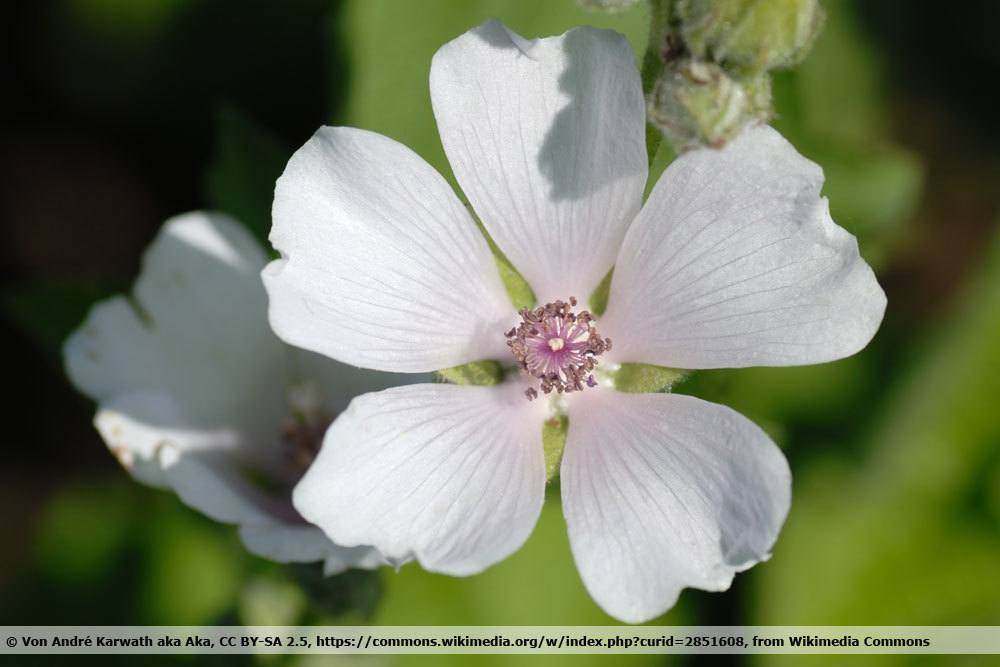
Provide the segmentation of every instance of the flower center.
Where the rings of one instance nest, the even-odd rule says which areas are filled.
[[[559,300],[534,309],[520,310],[521,323],[506,333],[507,344],[519,366],[523,371],[539,380],[539,387],[543,393],[569,393],[597,385],[592,373],[597,364],[596,357],[611,348],[611,339],[600,337],[593,323],[593,316],[586,310],[575,313],[571,309],[577,305],[577,300],[571,296],[568,302]],[[530,401],[538,396],[538,390],[533,387],[524,392]]]
[[[290,476],[296,480],[301,477],[312,463],[320,449],[328,422],[326,420],[322,423],[316,425],[307,423],[291,416],[286,422],[283,433],[283,437],[286,448],[287,463],[289,467]]]
[[[323,409],[321,403],[319,389],[312,383],[306,382],[288,387],[288,399],[290,414],[284,424],[283,438],[286,449],[286,459],[290,477],[296,481],[301,478],[319,452],[327,426],[332,422]]]

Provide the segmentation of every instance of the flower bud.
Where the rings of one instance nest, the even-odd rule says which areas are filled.
[[[629,9],[638,4],[638,0],[578,0],[578,4],[582,7],[589,10],[602,11],[609,13],[618,13]]]
[[[760,74],[741,81],[732,78],[717,64],[693,60],[682,60],[668,65],[659,76],[647,100],[649,121],[658,127],[677,150],[684,150],[701,145],[721,146],[748,123],[757,120],[766,120],[770,111],[770,80],[767,74]]]
[[[801,61],[808,52],[821,26],[824,14],[818,0],[678,0],[677,11],[684,39],[692,54],[700,58],[710,59],[738,70],[757,72],[793,65]]]

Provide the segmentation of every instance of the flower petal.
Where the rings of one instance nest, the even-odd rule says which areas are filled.
[[[164,477],[184,503],[218,521],[240,525],[241,539],[250,552],[277,562],[306,562],[325,561],[326,567],[338,572],[356,566],[370,569],[381,563],[382,558],[369,547],[343,548],[332,543],[319,528],[305,523],[294,511],[286,498],[272,497],[251,485],[229,458],[209,450],[183,451],[165,442],[158,448],[158,458]]]
[[[250,552],[276,562],[324,562],[324,572],[327,576],[339,573],[351,568],[374,569],[385,562],[377,551],[369,547],[341,547],[332,543],[319,528],[306,524],[291,524],[270,520],[247,522],[240,527],[241,539]]]
[[[322,355],[298,349],[291,350],[288,381],[291,386],[291,391],[295,391],[297,383],[318,389],[318,406],[320,413],[332,418],[344,411],[354,398],[363,394],[408,384],[435,382],[435,375],[430,373],[392,373],[359,368],[338,362]]]
[[[271,241],[284,257],[270,264],[262,274],[270,297],[270,321],[276,333],[289,343],[358,366],[390,371],[425,372],[507,354],[503,333],[514,312],[484,238],[445,180],[410,149],[381,135],[352,128],[323,127],[292,157],[276,186]]]
[[[725,591],[735,574],[767,558],[790,504],[790,473],[783,455],[760,428],[729,408],[687,396],[667,394],[626,394],[606,390],[583,393],[570,404],[568,438],[561,470],[562,501],[574,557],[586,587],[601,607],[620,620],[633,623],[647,621],[673,607],[683,587]]]
[[[261,520],[269,516],[268,510],[281,513],[280,503],[268,497],[254,486],[242,475],[231,459],[212,450],[183,450],[166,441],[158,450],[158,461],[169,484],[185,504],[220,522],[240,524],[248,521]],[[285,508],[286,519],[292,520],[295,516]]]
[[[426,569],[453,575],[471,575],[508,556],[526,540],[538,517],[544,497],[545,473],[541,439],[544,406],[525,400],[518,382],[494,386],[412,385],[358,397],[329,429],[319,456],[294,491],[293,502],[304,518],[321,527],[332,540],[341,545],[372,545],[394,563],[415,557]]]
[[[282,440],[288,409],[288,382],[311,386],[317,416],[332,416],[345,407],[350,396],[414,378],[351,368],[317,355],[288,349],[269,330],[266,314],[266,295],[259,274],[266,261],[261,247],[236,223],[223,216],[193,213],[168,221],[147,252],[133,302],[121,296],[94,306],[85,324],[66,342],[65,356],[68,373],[80,390],[100,403],[94,423],[108,447],[137,480],[157,487],[172,488],[186,504],[217,520],[241,525],[241,535],[251,552],[282,562],[323,560],[331,572],[354,566],[373,567],[384,559],[370,549],[337,547],[317,528],[306,525],[292,507],[287,478],[287,444]],[[279,485],[265,490],[252,480],[259,478]]]
[[[186,421],[175,403],[166,395],[145,391],[138,391],[120,395],[102,402],[94,418],[94,424],[108,448],[125,469],[138,481],[159,488],[165,488],[169,486],[157,459],[158,448],[165,442],[183,443],[183,448],[197,447],[199,438],[196,432],[186,430],[181,425]],[[158,423],[171,423],[173,427],[167,428],[150,425]]]
[[[328,573],[336,573],[352,567],[371,569],[385,562],[382,556],[369,547],[341,547],[332,543],[319,528],[306,524],[291,506],[289,497],[271,496],[254,487],[240,469],[239,461],[224,451],[238,442],[239,434],[223,431],[205,432],[177,427],[172,429],[152,428],[143,423],[140,416],[154,409],[158,416],[176,409],[164,398],[136,392],[101,408],[95,421],[108,445],[127,469],[139,480],[152,485],[173,489],[185,504],[220,522],[240,525],[241,538],[250,552],[277,562],[305,562],[324,561]]]
[[[622,34],[588,27],[575,28],[561,36],[528,41],[493,19],[443,46],[433,58],[430,83],[432,100],[442,142],[459,183],[494,240],[533,287],[539,303],[575,296],[585,300],[610,269],[627,226],[639,209],[647,174],[645,142],[645,108],[633,52]]]
[[[159,414],[147,409],[140,417],[148,427],[240,428],[250,433],[276,427],[283,416],[284,400],[284,378],[284,346],[266,326],[266,296],[258,276],[266,260],[261,248],[241,226],[224,216],[193,212],[168,221],[146,252],[141,273],[134,287],[134,300],[118,297],[95,305],[84,324],[66,341],[64,356],[68,376],[83,393],[100,403],[138,392],[168,397],[174,407]]]
[[[607,310],[601,320],[601,333],[613,339],[615,359],[694,369],[754,366],[781,366],[824,362],[852,355],[864,347],[879,328],[887,301],[870,268],[859,255],[856,239],[831,220],[826,199],[818,196],[823,182],[822,169],[803,157],[773,129],[763,126],[746,130],[722,150],[700,149],[681,156],[666,170],[627,235],[616,264]]]

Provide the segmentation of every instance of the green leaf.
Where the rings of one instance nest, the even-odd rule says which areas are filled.
[[[614,375],[614,385],[617,390],[628,393],[647,393],[669,391],[673,385],[687,376],[690,371],[681,370],[648,364],[634,363],[624,363]]]
[[[440,378],[447,382],[462,385],[495,385],[502,381],[504,374],[503,369],[499,363],[493,360],[481,360],[458,366],[436,371]]]
[[[246,116],[232,107],[223,107],[217,115],[217,140],[214,160],[205,173],[205,188],[208,201],[212,208],[227,213],[248,227],[257,239],[266,245],[271,225],[271,211],[275,182],[282,172],[291,152]]]
[[[546,470],[546,480],[551,481],[558,475],[568,431],[568,420],[566,416],[560,416],[545,421],[543,427],[543,446]]]

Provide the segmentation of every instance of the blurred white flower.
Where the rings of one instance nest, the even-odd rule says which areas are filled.
[[[131,297],[119,296],[95,305],[84,324],[65,342],[64,359],[67,372],[77,389],[100,404],[94,423],[110,449],[138,481],[174,490],[185,503],[216,520],[239,525],[241,537],[251,552],[281,562],[323,561],[329,574],[351,567],[375,567],[383,561],[377,551],[366,546],[340,547],[331,542],[319,529],[306,523],[291,504],[291,490],[315,455],[325,427],[353,396],[405,382],[410,378],[347,367],[314,354],[291,349],[275,337],[266,323],[267,296],[258,276],[267,259],[261,247],[240,225],[221,215],[197,212],[169,219],[147,251]]]
[[[445,180],[412,151],[387,137],[352,128],[323,128],[293,156],[276,188],[271,241],[283,256],[264,270],[272,327],[287,342],[349,363],[387,371],[423,372],[490,358],[515,368],[499,386],[412,385],[361,396],[332,424],[315,463],[294,491],[295,507],[339,544],[373,544],[391,559],[415,558],[428,570],[462,576],[480,571],[517,550],[533,529],[544,499],[543,420],[556,413],[569,419],[561,470],[561,495],[574,557],[586,586],[603,609],[626,622],[646,621],[671,607],[684,586],[724,591],[735,574],[767,558],[789,508],[790,474],[784,457],[762,430],[728,408],[683,395],[620,393],[608,378],[625,361],[689,369],[818,363],[851,355],[866,345],[881,323],[886,299],[850,234],[834,224],[820,195],[823,173],[768,126],[747,130],[722,150],[697,150],[676,159],[642,205],[646,173],[644,104],[632,51],[623,36],[583,27],[558,37],[528,41],[493,20],[444,46],[433,59],[429,85],[440,134],[455,176],[486,229],[534,290],[540,309],[514,313],[484,236]],[[598,319],[584,313],[587,298],[614,265],[608,310]]]

